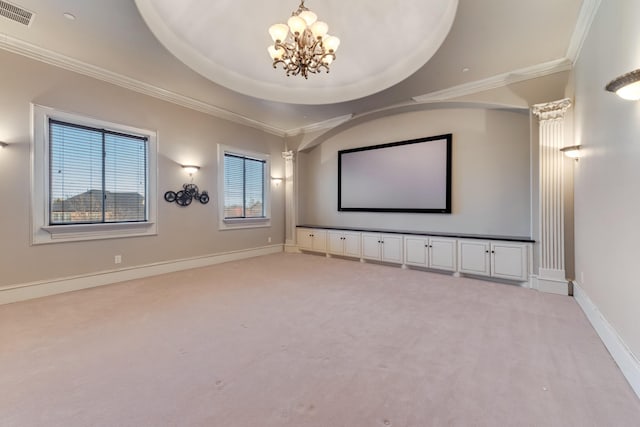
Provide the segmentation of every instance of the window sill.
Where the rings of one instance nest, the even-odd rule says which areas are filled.
[[[129,223],[80,224],[49,226],[43,226],[38,229],[34,236],[34,244],[40,244],[64,242],[94,240],[129,237],[157,235],[155,222],[132,222]]]
[[[232,219],[223,219],[220,223],[219,230],[244,229],[253,228],[262,228],[271,226],[271,218],[234,218]]]

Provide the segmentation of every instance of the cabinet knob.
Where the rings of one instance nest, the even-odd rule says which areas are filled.
[[[485,253],[489,253],[489,251],[487,250],[485,250]]]
[[[492,250],[491,253],[494,254],[495,254],[495,251]]]

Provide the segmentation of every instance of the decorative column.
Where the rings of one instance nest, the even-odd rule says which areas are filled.
[[[296,225],[295,184],[294,151],[290,150],[282,153],[282,156],[285,161],[285,251],[290,252],[297,252],[296,241]]]
[[[565,271],[564,210],[564,162],[563,153],[559,150],[564,147],[565,127],[565,114],[571,106],[570,98],[548,103],[537,104],[532,107],[532,113],[539,118],[539,169],[538,176],[539,180],[538,199],[539,232],[537,237],[538,259],[538,267],[537,288],[541,291],[568,295],[568,282]]]

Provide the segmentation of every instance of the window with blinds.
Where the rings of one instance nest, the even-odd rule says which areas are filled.
[[[266,161],[249,157],[225,152],[224,157],[224,219],[265,218],[265,169]]]
[[[148,182],[148,138],[85,126],[49,119],[49,225],[141,222],[149,220],[146,206]]]

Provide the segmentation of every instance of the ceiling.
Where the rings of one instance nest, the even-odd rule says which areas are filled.
[[[319,75],[306,79],[273,70],[269,65],[271,61],[265,48],[273,43],[267,31],[268,24],[285,23],[291,12],[286,9],[275,8],[272,2],[253,2],[251,16],[261,17],[245,23],[247,5],[240,1],[203,2],[198,0],[134,0],[146,23],[163,45],[185,64],[211,80],[243,94],[273,101],[301,104],[330,104],[357,99],[376,93],[403,80],[423,66],[438,49],[449,32],[455,16],[458,0],[404,0],[401,8],[389,8],[385,2],[372,2],[368,0],[351,0],[347,3],[341,0],[315,1],[313,11],[322,19],[329,16],[331,23],[330,30],[336,29],[338,35],[345,40],[337,54],[340,61],[333,66],[330,75]],[[216,37],[217,34],[233,34],[233,37]],[[289,0],[290,9],[297,5]],[[242,17],[233,21],[229,16]],[[395,25],[402,23],[401,32]],[[395,30],[392,36],[386,29]]]
[[[403,2],[359,0],[307,0],[305,4],[329,25],[329,32],[340,37],[341,45],[329,74],[311,75],[306,81],[301,77],[286,77],[281,69],[274,70],[265,48],[272,42],[267,31],[271,24],[285,21],[299,4],[297,0],[272,0],[266,3],[247,0],[185,0],[181,2],[162,0],[9,0],[13,4],[35,13],[30,27],[0,16],[0,47],[205,112],[281,135],[288,135],[333,126],[351,117],[435,99],[446,99],[444,93],[460,88],[481,90],[486,82],[500,82],[500,76],[517,73],[534,76],[565,70],[574,60],[587,27],[585,15],[595,0],[522,0],[408,0]],[[206,68],[174,46],[186,40],[215,67]],[[152,23],[147,8],[161,9],[163,21]],[[169,36],[158,29],[162,22],[171,29]],[[167,7],[179,5],[174,18]],[[75,15],[74,21],[64,17],[65,12]],[[244,74],[234,81],[232,77],[244,69]],[[450,17],[455,17],[448,33]]]

